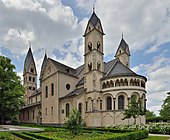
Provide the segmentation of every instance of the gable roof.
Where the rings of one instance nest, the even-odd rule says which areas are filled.
[[[35,70],[36,74],[37,74],[34,60],[32,52],[31,47],[30,47],[26,56],[24,64],[24,72],[29,72],[29,69],[32,63],[33,63]]]
[[[61,63],[50,58],[48,58],[54,65],[58,72],[59,71],[73,76],[76,76],[76,70],[75,69],[65,65]]]

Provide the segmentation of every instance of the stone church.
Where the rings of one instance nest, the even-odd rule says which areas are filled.
[[[84,47],[84,64],[76,68],[71,67],[52,59],[45,54],[40,73],[40,88],[37,88],[37,72],[35,63],[31,48],[29,48],[27,55],[25,59],[23,75],[24,79],[24,86],[26,90],[24,97],[25,102],[25,106],[22,107],[19,118],[21,123],[51,124],[64,124],[72,109],[76,108],[81,114],[86,126],[104,126],[118,124],[133,124],[133,119],[122,120],[124,109],[126,109],[130,101],[131,97],[135,95],[141,99],[143,108],[146,109],[146,93],[145,84],[147,80],[145,76],[138,75],[130,69],[130,48],[122,36],[122,38],[115,54],[115,59],[108,62],[104,62],[103,43],[103,39],[104,33],[101,22],[95,12],[93,12],[88,22],[84,35],[85,42]],[[136,119],[138,124],[145,123],[145,116],[140,116]]]

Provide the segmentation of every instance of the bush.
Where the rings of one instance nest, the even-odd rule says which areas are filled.
[[[6,132],[0,132],[0,140],[13,140],[13,138],[11,134],[12,133]]]
[[[70,116],[68,117],[68,121],[66,123],[66,127],[71,133],[75,135],[79,134],[82,130],[83,126],[83,120],[82,120],[80,112],[75,109],[74,108],[71,112]]]

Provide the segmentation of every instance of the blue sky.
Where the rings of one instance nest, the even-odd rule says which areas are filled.
[[[124,38],[129,45],[131,53],[131,68],[136,72],[147,77],[148,78],[147,87],[147,106],[149,110],[153,111],[157,114],[166,96],[166,92],[169,92],[170,78],[170,22],[170,1],[166,0],[162,1],[158,0],[151,0],[153,1],[143,0],[138,1],[132,0],[127,1],[123,0],[56,0],[0,0],[0,54],[9,57],[16,66],[16,71],[22,78],[23,65],[26,53],[27,53],[29,41],[32,41],[32,48],[37,67],[39,73],[44,53],[46,49],[48,56],[69,66],[76,67],[83,64],[84,43],[83,34],[89,18],[92,12],[93,3],[95,6],[95,12],[101,20],[105,34],[104,41],[104,46],[105,62],[114,59],[115,52],[120,42],[123,31]]]

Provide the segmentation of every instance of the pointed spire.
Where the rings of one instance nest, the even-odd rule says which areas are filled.
[[[29,49],[25,59],[24,66],[24,70],[25,72],[29,72],[30,66],[33,64],[35,68],[36,69],[34,60],[31,48],[29,45]]]
[[[123,31],[122,33],[122,40],[123,38]]]

